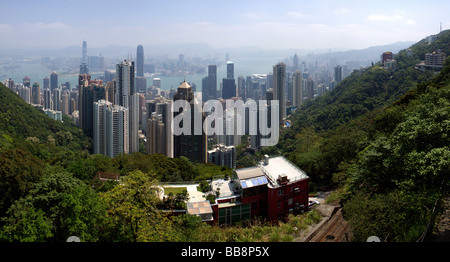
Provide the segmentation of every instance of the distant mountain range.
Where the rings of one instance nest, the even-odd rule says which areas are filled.
[[[205,43],[178,43],[154,45],[144,45],[144,52],[146,57],[151,56],[165,56],[177,58],[179,54],[184,54],[186,58],[190,57],[217,58],[220,60],[224,60],[227,53],[232,57],[249,57],[253,56],[264,57],[271,57],[281,59],[292,56],[296,54],[301,57],[317,60],[328,59],[363,61],[368,61],[378,59],[382,52],[389,51],[395,53],[412,45],[414,42],[398,42],[393,44],[369,47],[364,49],[342,51],[318,50],[302,50],[293,48],[289,49],[273,50],[269,50],[248,46],[228,49],[222,48],[215,48]],[[0,58],[4,59],[9,57],[13,60],[36,56],[44,56],[55,57],[60,56],[81,57],[81,41],[79,46],[74,45],[58,49],[39,48],[33,49],[18,49],[0,50]],[[101,55],[105,57],[128,58],[128,57],[135,59],[137,46],[128,46],[110,45],[99,48],[89,47],[88,41],[88,55],[95,56]]]

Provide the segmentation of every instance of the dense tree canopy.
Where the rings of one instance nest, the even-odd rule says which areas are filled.
[[[104,221],[106,213],[105,205],[101,202],[97,193],[88,185],[65,171],[58,168],[49,168],[42,177],[40,181],[35,184],[28,194],[14,202],[7,212],[7,216],[2,221],[6,223],[1,232],[1,238],[10,241],[66,241],[69,236],[75,235],[86,241],[98,241],[100,237],[99,233],[104,225]]]

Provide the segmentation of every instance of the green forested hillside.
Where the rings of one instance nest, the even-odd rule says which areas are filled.
[[[368,236],[376,235],[386,241],[415,241],[423,238],[422,234],[435,216],[432,212],[443,195],[448,194],[448,179],[450,167],[450,139],[448,135],[450,131],[450,59],[439,73],[432,71],[421,71],[415,68],[426,53],[440,49],[446,52],[450,51],[450,31],[445,31],[438,35],[438,39],[431,44],[424,40],[412,46],[408,52],[402,50],[396,57],[398,64],[396,70],[388,70],[376,65],[368,68],[362,72],[355,72],[338,85],[335,90],[304,105],[292,116],[292,128],[284,133],[277,147],[279,152],[285,155],[310,175],[312,181],[310,190],[338,189],[346,216],[354,228],[355,241],[364,241]]]
[[[85,135],[81,129],[77,128],[67,116],[63,116],[64,123],[52,119],[46,116],[42,110],[33,107],[29,105],[21,98],[5,86],[0,83],[0,148],[20,148],[31,152],[42,160],[49,161],[64,157],[69,154],[75,151],[90,151],[91,144],[91,140]]]
[[[435,216],[434,210],[438,211],[442,197],[448,195],[450,168],[450,83],[447,79],[445,84],[437,82],[443,75],[449,80],[450,72],[450,62],[438,77],[410,92],[377,116],[373,137],[365,148],[359,152],[355,159],[355,163],[348,168],[345,177],[343,201],[346,214],[354,228],[354,234],[357,240],[361,241],[372,235],[380,236],[384,241],[412,241],[423,240],[428,225],[432,228]],[[387,122],[392,127],[386,128],[381,124]]]
[[[358,152],[364,149],[373,134],[374,122],[382,111],[409,91],[414,89],[421,83],[426,83],[437,73],[433,71],[422,71],[415,68],[425,54],[440,49],[444,52],[450,52],[450,29],[439,34],[437,39],[434,43],[430,44],[424,40],[412,46],[409,52],[405,50],[399,52],[395,57],[398,66],[394,69],[386,69],[377,64],[361,71],[355,71],[343,81],[332,91],[302,105],[290,118],[292,122],[291,128],[282,133],[276,149],[311,175],[314,184],[322,187],[335,186],[339,179],[341,172],[349,166]],[[382,128],[388,129],[392,131],[395,126],[391,120],[386,120]],[[400,116],[395,114],[391,114],[392,120]]]

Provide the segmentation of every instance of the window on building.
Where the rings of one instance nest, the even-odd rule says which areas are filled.
[[[250,205],[251,204],[244,204],[242,205],[238,205],[230,207],[222,208],[219,209],[218,212],[219,217],[218,218],[219,224],[223,224],[230,225],[236,222],[237,222],[250,219],[251,210]]]
[[[293,198],[289,198],[288,201],[288,205],[292,205],[293,203]]]
[[[278,196],[282,196],[283,194],[283,189],[279,189],[278,192]]]

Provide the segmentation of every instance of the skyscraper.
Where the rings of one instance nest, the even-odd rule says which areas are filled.
[[[147,145],[147,154],[161,154],[166,155],[166,130],[167,126],[163,122],[162,115],[155,112],[153,112],[148,120]]]
[[[191,120],[190,129],[190,134],[173,135],[173,143],[174,149],[173,151],[174,157],[178,157],[183,156],[189,159],[194,162],[201,163],[205,163],[207,160],[207,136],[201,125],[196,127],[196,118],[195,114],[199,112],[194,107],[200,107],[201,105],[195,96],[190,85],[185,81],[178,87],[177,92],[174,96],[174,101],[181,100],[187,101],[190,105],[190,110],[186,112],[179,112],[175,107],[174,118],[180,114],[190,113]],[[205,116],[200,112],[201,116],[201,123],[203,123]],[[196,130],[201,130],[201,134],[196,134]]]
[[[239,97],[243,100],[247,99],[246,98],[245,89],[245,78],[241,75],[240,75],[237,80],[237,87],[238,97]]]
[[[94,102],[93,119],[94,117],[94,154],[102,154],[110,157],[114,157],[121,153],[128,153],[129,144],[128,143],[129,140],[128,135],[129,128],[128,127],[128,109],[111,103],[104,100],[99,100],[98,102]]]
[[[112,103],[104,100],[97,101],[99,102],[94,102],[93,113],[93,124],[94,128],[93,133],[93,154],[100,154],[107,155],[106,150],[106,112],[108,107],[112,107]]]
[[[300,69],[299,64],[299,58],[297,54],[295,53],[294,57],[293,58],[293,68],[294,70],[298,70]]]
[[[51,109],[55,111],[61,111],[61,90],[60,88],[56,88],[56,89],[51,90],[52,108]]]
[[[84,41],[82,43],[82,55],[80,67],[80,74],[82,75],[86,74],[87,76],[89,73],[88,61],[87,56],[87,43],[88,42]]]
[[[139,151],[139,96],[136,92],[135,87],[135,66],[133,61],[128,60],[124,60],[123,62],[116,65],[115,97],[115,103],[128,109],[128,121],[129,133],[128,131],[129,140],[128,144],[130,153],[137,152]]]
[[[86,131],[88,135],[93,135],[93,109],[94,103],[102,99],[106,99],[106,89],[101,80],[90,80],[90,75],[82,75],[87,78],[79,84],[80,91],[79,100],[79,121],[82,128]]]
[[[48,77],[46,76],[43,80],[43,87],[44,91],[46,89],[50,89],[50,81]]]
[[[69,97],[69,91],[65,89],[61,96],[61,110],[63,114],[68,115],[69,115],[70,104],[68,103],[70,102]]]
[[[229,99],[237,96],[236,92],[236,88],[235,79],[231,78],[225,78],[223,79],[222,94],[222,98],[225,99]]]
[[[235,146],[228,146],[221,144],[217,144],[213,149],[208,151],[208,163],[213,163],[219,166],[227,166],[233,169],[237,168],[236,167],[236,150]]]
[[[32,104],[34,104],[39,105],[40,103],[40,87],[38,83],[36,82],[35,82],[32,87]]]
[[[234,63],[230,61],[227,61],[227,78],[224,78],[222,84],[222,93],[221,95],[223,99],[229,99],[233,97],[236,97],[237,95],[236,85],[234,77]]]
[[[81,62],[83,65],[83,63],[87,64],[87,43],[88,42],[84,41],[82,43],[82,58]]]
[[[137,48],[136,65],[136,76],[140,77],[144,77],[144,50],[142,45],[138,45]]]
[[[80,74],[89,74],[89,70],[88,65],[89,64],[83,63],[80,65]]]
[[[137,92],[144,93],[146,92],[147,82],[145,77],[141,76],[136,76],[135,80],[136,90]]]
[[[26,76],[23,78],[23,85],[27,87],[31,87],[31,83],[29,82],[31,81],[30,77]]]
[[[18,95],[27,103],[31,103],[31,93],[32,95],[31,88],[29,86],[25,86],[21,85],[23,86],[19,86],[17,90],[18,91]]]
[[[51,109],[51,103],[52,105],[51,98],[51,93],[50,89],[46,88],[48,89],[44,89],[43,93],[44,103],[44,109]]]
[[[334,70],[334,78],[336,83],[339,84],[343,79],[343,67],[339,65],[337,65]]]
[[[207,75],[206,77],[202,78],[202,102],[206,102],[208,97],[209,83],[209,79]]]
[[[87,74],[81,74],[79,75],[78,84],[78,103],[79,119],[80,119],[78,123],[79,123],[79,127],[83,129],[83,121],[80,120],[83,119],[84,110],[83,107],[83,98],[84,88],[85,86],[89,86],[89,83],[91,79],[91,76]]]
[[[135,66],[133,61],[128,60],[124,60],[123,62],[116,65],[115,96],[115,103],[121,106],[128,107],[128,97],[135,93],[135,87],[134,83],[135,79],[134,74],[135,70]]]
[[[286,78],[286,67],[285,63],[281,62],[274,66],[273,67],[273,94],[274,100],[278,100],[279,102],[280,109],[279,110],[279,119],[281,124],[283,123],[286,117],[286,96],[285,92]]]
[[[164,154],[168,157],[173,157],[173,137],[171,128],[172,118],[173,118],[171,106],[172,106],[172,101],[165,98],[161,96],[157,96],[154,100],[146,100],[146,112],[144,113],[143,120],[144,131],[147,136],[147,153],[152,154],[156,152],[153,150],[158,151],[156,153]],[[155,136],[156,131],[150,129],[158,127],[159,132],[165,132],[164,135],[160,134]],[[158,147],[154,144],[158,143]],[[159,140],[164,139],[164,142]],[[159,148],[156,150],[155,147],[155,146]]]
[[[308,79],[306,83],[306,95],[307,99],[313,99],[314,97],[314,87],[315,83],[313,79],[312,78],[308,78]]]
[[[212,99],[216,99],[217,97],[217,66],[215,65],[209,65],[208,68],[208,84],[207,89],[204,90],[202,86],[202,95],[205,97],[202,99],[204,103],[205,102]]]
[[[302,73],[298,70],[294,72],[293,77],[293,106],[295,107],[299,107],[303,102],[303,98]]]
[[[135,93],[129,96],[128,114],[130,115],[128,116],[129,124],[128,122],[129,128],[129,153],[138,152],[139,152],[139,111],[140,113],[139,106],[139,93]]]
[[[178,70],[184,72],[184,54],[179,54],[178,59],[177,66]]]
[[[234,63],[231,61],[227,61],[227,78],[233,78],[234,80]]]
[[[136,58],[136,91],[139,92],[145,93],[147,86],[147,80],[144,76],[144,48],[142,45],[138,45],[137,49]]]
[[[115,106],[108,108],[106,114],[107,118],[106,123],[106,133],[107,131],[106,140],[107,149],[106,154],[109,156],[114,157],[121,153],[129,153],[129,129],[128,122],[129,124],[128,115],[128,109],[117,105],[113,105]]]
[[[58,88],[58,74],[54,71],[53,71],[50,76],[50,90],[53,91],[54,89]]]

